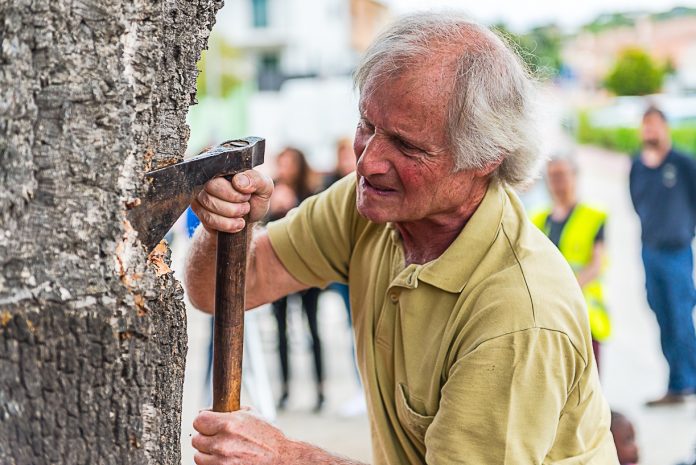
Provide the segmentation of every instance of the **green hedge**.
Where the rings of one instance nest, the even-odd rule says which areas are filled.
[[[640,149],[640,139],[639,128],[619,127],[598,127],[592,126],[588,112],[581,112],[578,116],[576,132],[576,138],[579,143],[586,144],[597,145],[608,149],[633,155]],[[696,157],[696,123],[685,123],[671,128],[671,133],[674,147],[691,155]]]

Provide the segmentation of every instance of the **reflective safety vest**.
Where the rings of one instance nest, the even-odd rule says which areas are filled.
[[[606,213],[602,211],[581,203],[577,203],[562,230],[559,243],[560,252],[568,262],[576,275],[591,262],[595,243],[595,237],[606,220]],[[586,301],[593,339],[600,342],[605,340],[611,335],[611,322],[605,305],[600,274],[598,278],[586,284],[582,290]],[[532,215],[532,222],[548,236],[550,232],[546,222],[552,210],[548,209]]]

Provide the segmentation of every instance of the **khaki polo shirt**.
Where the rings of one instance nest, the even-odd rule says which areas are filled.
[[[291,274],[306,285],[322,287],[333,281],[349,283],[358,363],[367,398],[373,444],[374,464],[415,464],[618,464],[609,426],[610,413],[600,387],[592,353],[590,331],[582,294],[566,261],[544,235],[529,222],[515,193],[492,181],[480,206],[451,246],[439,258],[423,265],[406,265],[400,235],[391,225],[373,223],[360,216],[355,205],[355,175],[343,179],[323,193],[307,200],[284,219],[267,226],[274,251]]]

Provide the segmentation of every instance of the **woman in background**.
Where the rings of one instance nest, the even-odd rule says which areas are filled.
[[[287,147],[276,157],[276,176],[274,180],[275,186],[270,205],[269,220],[273,221],[281,218],[305,199],[315,193],[312,187],[312,172],[303,153],[299,149]],[[321,291],[317,288],[311,288],[299,293],[311,336],[317,394],[317,400],[313,411],[318,412],[323,408],[324,400],[323,383],[324,379],[321,342],[319,334],[317,317],[318,309],[318,298]],[[287,296],[276,301],[272,305],[278,327],[278,347],[282,378],[282,390],[278,405],[279,409],[285,409],[289,396],[289,368],[287,325]]]

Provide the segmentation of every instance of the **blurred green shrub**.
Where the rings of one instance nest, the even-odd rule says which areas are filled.
[[[579,143],[584,144],[596,145],[604,148],[632,155],[636,153],[641,147],[639,128],[621,127],[603,127],[593,126],[588,111],[581,111],[578,115],[576,130],[576,138]],[[681,123],[671,127],[671,134],[674,147],[692,156],[696,156],[696,122]]]
[[[666,70],[665,67],[658,63],[645,51],[639,48],[628,48],[621,52],[615,64],[606,77],[604,84],[606,88],[615,94],[621,96],[635,96],[652,94],[657,92],[661,89]]]

